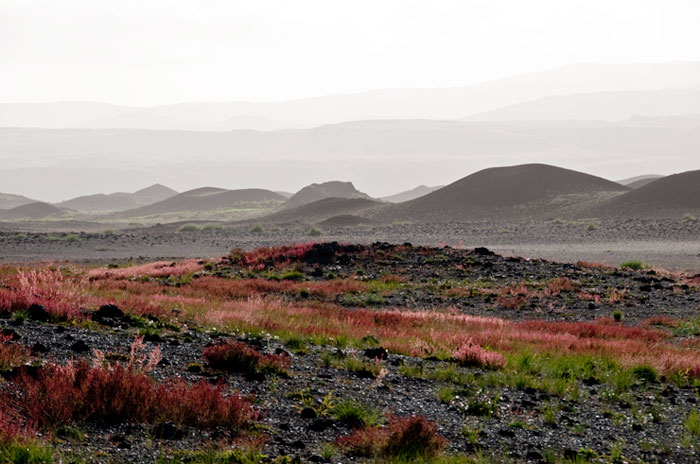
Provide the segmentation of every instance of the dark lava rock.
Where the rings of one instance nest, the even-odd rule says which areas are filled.
[[[50,319],[50,315],[48,311],[41,305],[37,304],[32,304],[27,311],[27,315],[28,319],[36,321],[46,322]]]
[[[308,429],[315,432],[322,432],[329,428],[333,426],[334,423],[333,420],[325,418],[317,418],[309,425]]]
[[[0,332],[1,335],[6,338],[13,341],[18,340],[22,338],[17,332],[12,329],[7,328],[3,328]]]
[[[102,305],[98,310],[94,312],[93,317],[94,320],[111,319],[117,318],[120,319],[124,317],[124,312],[115,305],[111,304]]]
[[[31,353],[34,354],[47,353],[50,349],[43,344],[41,343],[35,343],[31,348]]]
[[[78,353],[84,353],[90,350],[90,348],[85,341],[81,340],[77,341],[71,345],[70,349],[75,352]]]
[[[174,424],[171,422],[164,422],[156,425],[153,429],[153,436],[158,439],[169,440],[179,440],[184,436],[184,432]]]
[[[496,254],[492,251],[484,247],[478,247],[474,249],[474,254],[484,256],[492,256]]]
[[[371,359],[381,359],[379,360],[387,359],[388,355],[387,350],[382,347],[376,348],[368,348],[364,350],[364,355]]]
[[[306,444],[301,440],[296,440],[290,444],[290,446],[296,449],[304,449],[306,448]]]
[[[317,415],[316,411],[312,408],[307,407],[302,409],[300,414],[302,418],[307,419],[314,419],[318,416]]]

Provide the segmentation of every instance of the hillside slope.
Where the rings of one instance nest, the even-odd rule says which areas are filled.
[[[425,222],[446,222],[468,220],[482,220],[516,218],[533,218],[564,214],[585,204],[603,197],[619,194],[629,190],[625,186],[597,177],[575,171],[542,164],[528,164],[516,166],[489,168],[470,175],[423,197],[393,206],[381,212],[381,216],[395,220],[411,220]]]

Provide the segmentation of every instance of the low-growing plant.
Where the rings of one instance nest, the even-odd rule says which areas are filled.
[[[29,350],[25,347],[12,340],[12,337],[0,334],[0,371],[8,370],[21,365],[29,359]]]
[[[254,234],[260,234],[264,232],[264,229],[262,225],[258,224],[259,225],[256,225],[252,228],[251,228],[250,232]]]
[[[648,268],[649,266],[641,261],[637,260],[631,260],[629,261],[625,261],[620,264],[620,268],[624,269],[635,270],[640,270]]]
[[[400,462],[408,462],[425,461],[437,457],[447,444],[446,440],[437,433],[437,427],[434,422],[428,420],[422,416],[405,417],[388,416],[386,425],[357,429],[350,436],[339,438],[338,443],[349,455],[373,458],[385,458],[394,459]]]
[[[177,232],[181,233],[192,232],[197,232],[201,230],[200,226],[199,226],[195,224],[184,224],[177,229]]]
[[[312,227],[307,233],[307,235],[314,237],[320,236],[323,235],[323,231],[318,227]]]
[[[285,373],[290,363],[288,356],[284,354],[277,355],[261,353],[243,342],[235,342],[229,341],[224,343],[204,348],[203,355],[211,367],[216,368],[240,372],[262,372]]]
[[[481,367],[495,369],[504,367],[506,363],[505,358],[499,353],[491,351],[487,351],[480,346],[473,343],[469,340],[461,345],[453,354],[454,359],[461,365],[467,367]]]

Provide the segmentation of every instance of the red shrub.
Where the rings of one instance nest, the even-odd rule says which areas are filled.
[[[580,287],[579,283],[571,280],[563,275],[548,282],[547,283],[547,288],[553,295],[557,295],[562,292],[568,292],[576,290]]]
[[[203,270],[203,266],[198,259],[190,259],[179,262],[162,261],[154,262],[122,268],[110,269],[98,268],[88,271],[87,275],[90,280],[107,279],[127,279],[149,277],[164,277],[179,276]]]
[[[236,393],[225,396],[223,384],[215,386],[203,381],[191,386],[180,380],[167,381],[159,384],[145,373],[156,364],[160,356],[158,352],[146,353],[142,341],[138,338],[133,344],[129,361],[125,364],[104,365],[92,366],[85,360],[71,362],[65,365],[48,364],[37,373],[23,372],[15,382],[15,388],[3,398],[4,411],[18,411],[26,422],[40,428],[52,429],[80,421],[110,423],[171,421],[176,423],[202,427],[214,427],[221,426],[239,429],[247,427],[259,417],[251,402]],[[98,352],[96,358],[100,361],[104,358]]]
[[[289,359],[285,354],[277,355],[263,354],[253,348],[242,342],[227,342],[222,344],[211,346],[204,349],[203,356],[212,367],[241,372],[270,371],[283,371],[289,367]]]
[[[348,454],[363,457],[380,457],[397,458],[402,461],[408,462],[433,458],[437,456],[444,448],[447,442],[444,438],[437,433],[437,428],[434,422],[428,420],[422,416],[416,416],[404,418],[389,415],[387,424],[382,427],[374,427],[355,430],[352,435],[341,438],[337,441],[341,447],[345,448]]]
[[[485,350],[480,346],[469,341],[467,341],[454,351],[453,356],[458,363],[463,366],[492,368],[492,369],[504,367],[506,363],[505,358],[499,353]]]

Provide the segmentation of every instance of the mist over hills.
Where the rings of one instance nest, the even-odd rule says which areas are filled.
[[[50,201],[107,190],[118,191],[124,188],[124,179],[142,185],[157,176],[171,186],[219,185],[295,191],[321,178],[351,178],[363,191],[392,193],[423,184],[445,184],[456,179],[456,173],[471,172],[497,164],[517,164],[527,159],[612,177],[658,171],[660,166],[677,172],[696,168],[700,142],[700,124],[679,126],[662,118],[653,121],[633,119],[620,122],[564,121],[483,122],[406,120],[349,122],[316,128],[273,132],[235,131],[226,133],[113,129],[93,130],[0,129],[0,160],[5,168],[0,171],[0,183],[4,191]],[[236,173],[234,185],[230,173],[234,167]]]
[[[526,73],[507,78],[461,87],[426,89],[383,89],[352,94],[323,96],[279,102],[196,102],[146,107],[124,106],[90,102],[22,103],[0,104],[0,127],[84,128],[127,128],[185,130],[222,130],[245,129],[270,130],[282,128],[307,127],[358,119],[456,119],[554,95],[600,92],[627,92],[668,89],[698,89],[700,85],[700,62],[669,62],[648,64],[636,63],[585,63],[562,66],[540,72]]]
[[[587,93],[545,97],[537,100],[520,103],[495,110],[470,116],[466,120],[481,121],[503,121],[512,120],[516,121],[535,120],[587,120],[618,121],[630,118],[636,115],[655,116],[682,115],[700,113],[700,88],[689,90],[685,89]]]

